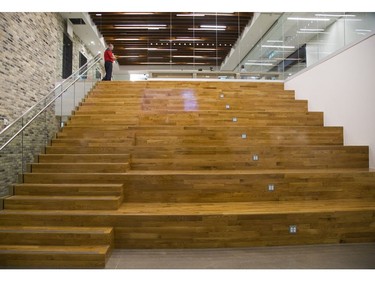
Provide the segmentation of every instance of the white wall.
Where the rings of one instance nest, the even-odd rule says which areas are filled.
[[[344,126],[344,141],[345,145],[368,145],[370,148],[370,167],[375,169],[375,50],[375,33],[371,36],[364,40],[348,46],[345,50],[334,54],[328,57],[320,63],[312,66],[285,81],[285,89],[290,90],[296,90],[296,99],[307,99],[309,103],[309,111],[324,111],[324,122],[326,126]]]

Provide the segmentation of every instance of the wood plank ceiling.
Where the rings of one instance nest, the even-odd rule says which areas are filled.
[[[203,13],[159,12],[151,13],[91,12],[90,16],[103,36],[107,44],[113,43],[114,47],[114,53],[117,57],[120,65],[185,65],[220,66],[223,61],[245,27],[253,17],[253,13]]]

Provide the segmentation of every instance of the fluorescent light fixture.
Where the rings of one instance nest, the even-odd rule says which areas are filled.
[[[116,38],[115,41],[139,41],[142,39],[136,38]]]
[[[102,16],[102,14],[101,13],[97,13],[96,16]]]
[[[199,27],[204,28],[209,28],[222,29],[226,29],[226,26],[222,26],[212,25],[202,25]]]
[[[192,48],[196,51],[215,51],[218,49],[212,48]]]
[[[189,55],[176,55],[172,57],[177,58],[205,58],[203,56],[199,56]]]
[[[266,48],[276,48],[289,49],[293,49],[296,47],[292,46],[276,45],[261,45],[261,47]]]
[[[204,39],[200,38],[195,38],[183,37],[179,37],[174,40],[172,41],[204,41]]]
[[[141,47],[127,47],[129,48],[125,48],[123,49],[130,50],[149,50],[147,51],[153,50],[157,50],[157,48],[153,48]]]
[[[152,12],[125,12],[120,14],[135,15],[150,15],[155,13]]]
[[[134,27],[115,27],[115,29],[124,29],[129,30],[127,29],[131,30],[140,29],[155,30],[166,29],[166,27],[141,27],[138,26]]]
[[[281,40],[267,40],[268,43],[282,43],[285,41]]]
[[[164,24],[129,24],[123,25],[125,24],[118,24],[120,25],[115,25],[115,27],[166,27],[166,25]]]
[[[206,13],[206,15],[213,16],[234,16],[235,13],[233,12],[229,13]]]
[[[144,29],[153,30],[166,29],[166,25],[164,24],[144,24],[146,25],[140,24],[136,24],[132,25],[115,25],[113,26],[117,29]]]
[[[233,16],[234,14],[234,12],[230,13],[190,13],[182,14],[178,14],[175,16],[182,17],[196,17],[213,16]]]
[[[225,31],[225,29],[213,28],[188,28],[188,30],[193,31]]]
[[[250,63],[245,63],[245,65],[249,65],[260,66],[271,66],[274,64],[270,63],[254,63],[256,62],[252,63],[254,62],[248,62]]]
[[[320,17],[356,17],[356,15],[344,14],[315,14],[315,16]]]
[[[207,63],[199,62],[188,62],[183,64],[194,65],[204,65]]]
[[[197,59],[203,59],[212,60],[221,59],[221,57],[209,57],[203,56],[205,57],[197,57]]]
[[[328,18],[310,18],[294,17],[289,17],[286,19],[291,20],[306,21],[330,21],[330,19]]]
[[[204,17],[205,15],[206,14],[194,13],[189,13],[185,14],[178,14],[175,16],[182,17]]]
[[[168,49],[158,48],[154,48],[156,49],[152,49],[152,51],[177,51],[177,49]]]

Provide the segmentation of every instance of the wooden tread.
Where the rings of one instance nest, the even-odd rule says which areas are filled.
[[[31,166],[31,172],[42,173],[67,173],[71,172],[82,173],[126,173],[130,168],[129,163],[32,163]]]
[[[40,154],[38,157],[38,162],[41,163],[129,163],[131,158],[129,154]]]
[[[31,195],[36,196],[40,195],[47,196],[45,195],[58,196],[64,195],[67,196],[122,196],[123,192],[123,184],[41,184],[43,183],[33,184],[23,183],[14,185],[14,195]]]
[[[0,245],[0,267],[5,268],[104,268],[110,252],[110,246],[43,246],[21,245]]]
[[[0,245],[47,245],[54,246],[58,245],[67,246],[100,245],[111,245],[113,242],[113,228],[109,227],[72,227],[50,226],[40,227],[22,226],[0,226]]]
[[[78,209],[87,210],[112,210],[117,209],[120,205],[122,201],[122,196],[43,196],[21,195],[15,195],[10,197],[9,197],[4,200],[4,209],[26,209],[31,210],[35,209],[46,210],[62,210],[67,209],[74,210]]]

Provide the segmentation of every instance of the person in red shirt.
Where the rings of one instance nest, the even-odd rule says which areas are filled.
[[[103,81],[111,81],[112,77],[112,75],[113,63],[116,59],[112,51],[114,47],[112,44],[109,44],[108,47],[104,53],[105,67],[106,74],[104,78],[103,77]]]

